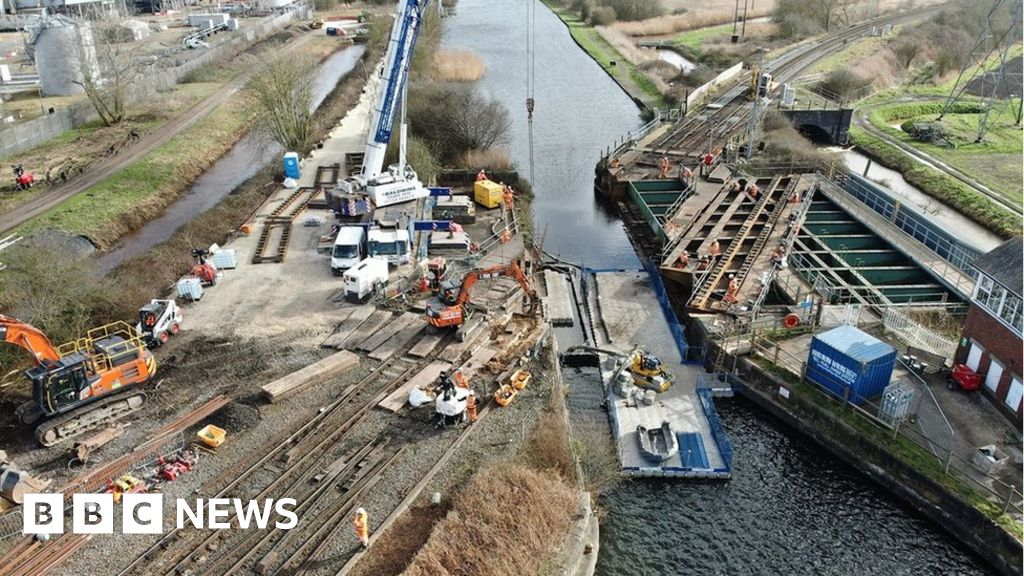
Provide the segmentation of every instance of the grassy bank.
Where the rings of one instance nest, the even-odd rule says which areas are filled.
[[[158,128],[176,116],[215,92],[222,85],[215,83],[196,83],[183,85],[170,92],[156,95],[140,106],[135,107],[129,120],[117,125],[108,127],[97,122],[71,129],[37,147],[2,159],[0,164],[5,165],[21,164],[36,177],[36,185],[28,190],[14,190],[13,180],[2,181],[6,189],[0,197],[0,214],[10,212],[30,198],[46,191],[52,186],[74,177],[96,162],[119,153],[134,142],[133,134],[142,136]]]
[[[959,104],[940,121],[936,119],[944,106],[941,100],[927,102],[897,103],[872,107],[867,116],[872,125],[901,142],[951,165],[1017,205],[1021,205],[1020,185],[1024,175],[1020,158],[1024,149],[1019,128],[1013,125],[1017,103],[1013,101],[999,101],[992,109],[988,129],[982,142],[975,142],[980,121],[984,113],[984,107],[979,103],[967,102]],[[893,125],[907,122],[940,125],[953,146],[917,141],[909,134]]]
[[[558,5],[550,0],[545,0],[544,4],[564,22],[575,42],[636,101],[641,102],[645,107],[652,108],[664,107],[668,105],[651,80],[599,35],[595,29],[569,10]]]
[[[176,136],[126,169],[21,226],[15,232],[24,235],[42,229],[55,229],[85,236],[102,248],[110,246],[120,237],[136,229],[160,213],[190,187],[192,182],[235,144],[253,125],[256,107],[250,94],[244,90],[213,110],[204,120]],[[338,45],[332,42],[311,42],[300,49],[324,59],[336,50]]]
[[[924,166],[913,160],[900,150],[879,138],[851,125],[850,132],[851,142],[857,146],[862,152],[884,166],[902,173],[907,182],[917,187],[927,194],[954,208],[977,223],[987,227],[1000,236],[1007,237],[1021,233],[1021,219],[979,194],[973,189],[959,181],[937,170]]]
[[[186,224],[167,241],[122,264],[111,273],[112,283],[132,292],[128,299],[132,305],[145,301],[153,294],[160,293],[191,266],[191,248],[195,246],[207,246],[213,243],[223,243],[265,200],[279,186],[280,168],[277,163],[272,163],[258,172],[211,209],[201,214]],[[359,73],[352,73],[342,80],[316,113],[314,140],[319,140],[357,103],[365,80]],[[373,54],[367,53],[363,60],[377,58]]]

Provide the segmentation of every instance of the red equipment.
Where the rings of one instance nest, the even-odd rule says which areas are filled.
[[[161,478],[166,481],[173,481],[191,470],[196,465],[196,457],[190,452],[186,452],[177,456],[172,461],[166,461],[161,457],[158,462],[160,466],[158,473]]]
[[[947,388],[950,390],[962,390],[966,392],[970,392],[978,390],[981,385],[981,377],[973,370],[965,364],[956,364],[952,369],[947,379]]]
[[[16,186],[17,190],[25,190],[31,188],[34,184],[34,176],[31,172],[26,172],[21,164],[11,166],[15,176]]]
[[[435,328],[460,327],[465,319],[465,307],[469,302],[471,290],[475,283],[480,279],[501,276],[510,276],[516,280],[530,299],[532,303],[536,295],[524,273],[516,261],[506,265],[500,265],[480,270],[473,270],[464,277],[461,286],[457,287],[443,283],[439,295],[428,300],[426,307],[426,321]]]
[[[217,271],[215,266],[207,261],[205,257],[209,255],[209,252],[203,249],[193,249],[192,253],[196,260],[196,264],[192,268],[191,275],[200,279],[204,286],[211,286],[216,284],[216,277]]]

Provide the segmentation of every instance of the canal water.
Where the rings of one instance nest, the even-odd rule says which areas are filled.
[[[865,477],[739,399],[720,401],[721,414],[736,447],[734,479],[715,483],[638,481],[623,483],[600,501],[607,514],[602,520],[599,575],[675,576],[683,574],[726,575],[746,574],[841,575],[877,574],[980,575],[986,571],[936,526],[918,517]],[[627,237],[612,212],[595,203],[592,187],[593,168],[600,151],[624,133],[640,124],[635,107],[615,83],[575,45],[563,24],[538,2],[536,7],[537,61],[535,132],[535,210],[538,232],[547,225],[546,249],[594,267],[635,267],[637,263]],[[524,101],[526,94],[526,2],[522,0],[459,0],[457,14],[445,20],[445,48],[470,50],[484,58],[488,71],[477,87],[508,106],[514,122],[510,150],[521,170],[527,174],[528,147]]]
[[[610,79],[595,62],[573,43],[563,23],[538,1],[535,10],[535,42],[534,183],[536,198],[533,204],[535,226],[538,237],[543,234],[545,250],[571,261],[594,267],[639,268],[639,263],[613,208],[597,203],[593,192],[594,168],[604,148],[642,124],[637,107]],[[512,122],[510,153],[522,176],[529,177],[528,124],[526,106],[528,73],[526,7],[525,0],[459,0],[456,15],[445,20],[444,49],[467,49],[482,57],[487,67],[486,75],[475,84],[480,92],[503,103],[510,113]]]
[[[956,230],[958,239],[983,253],[991,250],[1005,241],[987,228],[971,220],[954,209],[932,198],[905,180],[900,173],[873,162],[869,163],[869,159],[858,151],[833,148],[827,149],[839,153],[845,165],[851,172],[862,175],[867,171],[867,178],[880,183],[891,191],[893,195],[904,207],[923,215],[947,230]]]
[[[282,148],[262,131],[255,130],[242,137],[232,148],[197,179],[190,190],[169,206],[161,216],[151,221],[135,232],[121,240],[112,250],[98,255],[94,267],[97,274],[105,275],[126,260],[138,255],[155,246],[166,241],[180,228],[192,219],[217,205],[223,198],[269,163],[281,158]],[[316,110],[342,79],[354,69],[365,50],[365,46],[356,45],[337,52],[326,59],[320,66],[313,85],[311,110]]]

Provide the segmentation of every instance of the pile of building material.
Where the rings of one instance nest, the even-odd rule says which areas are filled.
[[[359,357],[347,351],[341,351],[317,362],[265,385],[260,389],[270,402],[274,403],[306,388],[323,382],[330,378],[342,374],[359,364]]]
[[[573,326],[574,320],[568,283],[566,278],[560,273],[550,270],[543,270],[543,277],[547,295],[542,298],[544,309],[544,315],[551,324],[557,326]]]

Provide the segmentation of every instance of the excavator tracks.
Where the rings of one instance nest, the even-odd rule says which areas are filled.
[[[145,395],[142,391],[125,395],[118,395],[95,402],[80,410],[48,420],[37,427],[35,432],[36,438],[43,446],[49,447],[68,439],[75,437],[122,417],[141,408],[145,401]]]

